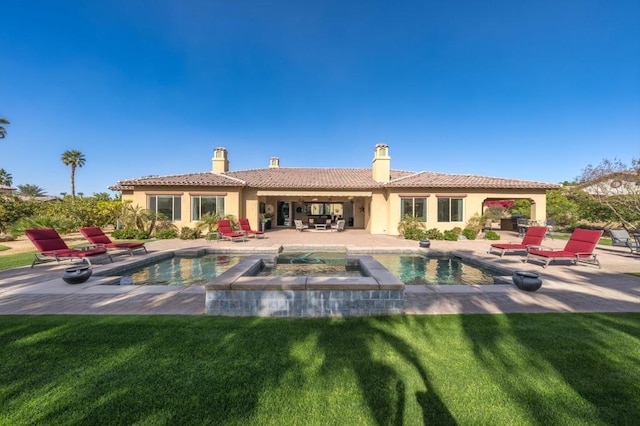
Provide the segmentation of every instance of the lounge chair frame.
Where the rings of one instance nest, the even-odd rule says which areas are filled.
[[[84,227],[79,229],[79,231],[93,246],[105,248],[110,252],[115,252],[122,251],[127,253],[132,256],[133,256],[135,250],[143,250],[145,254],[148,252],[143,242],[112,242],[108,236],[98,227]]]
[[[243,232],[234,232],[230,220],[219,220],[217,234],[218,232],[217,242],[220,242],[222,240],[228,240],[232,242],[239,241],[247,241],[247,235]]]
[[[54,261],[59,262],[67,260],[72,261],[77,260],[92,265],[90,257],[107,257],[112,262],[114,261],[105,248],[98,248],[92,245],[87,246],[80,249],[72,248],[70,249],[54,228],[41,228],[39,229],[31,229],[25,230],[25,234],[32,242],[36,247],[39,253],[35,253],[31,268],[38,263],[44,263]]]
[[[239,218],[239,224],[241,232],[245,233],[247,237],[253,237],[257,239],[260,238],[266,238],[265,233],[264,231],[256,231],[252,229],[250,225],[249,220],[245,218],[241,218],[240,220]]]
[[[540,247],[547,232],[546,226],[530,226],[527,230],[521,242],[517,243],[510,242],[508,243],[495,243],[491,245],[487,253],[491,254],[494,250],[502,257],[507,253],[527,253],[531,248]]]
[[[600,263],[597,257],[593,252],[599,240],[603,233],[601,230],[588,230],[579,228],[574,230],[568,242],[562,250],[556,250],[547,248],[537,249],[530,249],[524,261],[526,264],[529,260],[543,263],[543,269],[553,262],[560,260],[569,261],[575,265],[582,263],[596,266],[600,268]]]

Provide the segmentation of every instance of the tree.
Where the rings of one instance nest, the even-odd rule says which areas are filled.
[[[568,198],[562,189],[558,189],[554,190],[546,190],[546,218],[554,221],[555,225],[560,226],[567,226],[576,222],[579,217],[579,210],[580,208],[576,200]]]
[[[12,175],[2,168],[1,170],[0,168],[0,185],[11,186],[13,181],[13,179]]]
[[[70,176],[71,182],[71,194],[74,199],[75,197],[75,173],[76,167],[83,167],[86,161],[84,155],[80,152],[76,150],[67,150],[62,154],[61,159],[63,164],[71,167],[71,172]]]
[[[0,139],[5,138],[6,134],[6,129],[3,125],[7,124],[11,124],[10,123],[7,119],[0,117]]]
[[[42,188],[37,185],[31,184],[26,184],[17,186],[18,190],[18,195],[33,197],[39,197],[46,196],[46,191]]]
[[[590,197],[592,201],[606,210],[610,214],[627,230],[635,230],[640,224],[640,159],[632,159],[630,166],[617,159],[611,160],[605,159],[599,164],[594,166],[590,164],[584,169],[578,179],[579,184],[577,190],[582,192],[582,196]]]

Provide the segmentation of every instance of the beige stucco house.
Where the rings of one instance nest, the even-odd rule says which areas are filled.
[[[411,214],[424,220],[427,229],[437,228],[443,231],[458,227],[464,228],[474,214],[482,215],[486,200],[527,199],[532,203],[531,219],[545,220],[546,203],[545,190],[561,187],[556,184],[481,176],[407,171],[392,169],[388,144],[376,144],[371,168],[313,168],[281,167],[277,157],[271,158],[268,167],[260,169],[229,171],[229,152],[223,147],[213,149],[212,170],[208,172],[162,176],[150,176],[120,181],[109,189],[121,191],[123,200],[131,200],[133,204],[165,214],[179,227],[195,225],[203,214],[209,211],[249,218],[253,229],[258,229],[262,216],[271,216],[270,228],[294,227],[296,218],[306,223],[311,218],[322,221],[328,218],[346,220],[346,228],[364,229],[373,234],[398,235],[397,225],[405,214]]]

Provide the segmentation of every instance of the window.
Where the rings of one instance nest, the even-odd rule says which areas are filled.
[[[150,210],[157,214],[161,214],[171,221],[181,221],[181,196],[167,195],[162,196],[158,195],[156,196],[148,196],[148,205]]]
[[[442,198],[438,198],[438,222],[462,222],[464,215],[463,205],[464,198],[452,198],[444,197]]]
[[[428,221],[427,220],[427,199],[424,197],[410,197],[406,198],[401,198],[401,217],[408,215],[412,216],[424,222]]]
[[[219,196],[191,196],[192,204],[192,221],[197,221],[201,219],[202,215],[209,213],[216,213],[222,216],[225,214],[225,197]]]

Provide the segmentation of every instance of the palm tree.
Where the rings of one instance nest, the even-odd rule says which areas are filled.
[[[26,184],[17,186],[19,195],[27,196],[32,197],[37,197],[46,196],[46,191],[42,188],[37,185],[31,184]]]
[[[2,168],[1,170],[0,168],[0,185],[11,186],[13,181],[13,179],[12,175]]]
[[[75,197],[75,171],[76,167],[83,167],[86,161],[84,155],[80,152],[76,150],[67,150],[62,154],[61,159],[64,165],[67,165],[71,167],[71,194],[74,199]]]
[[[6,130],[4,126],[2,125],[6,124],[10,124],[10,123],[7,119],[0,117],[0,139],[5,138],[6,134]]]

